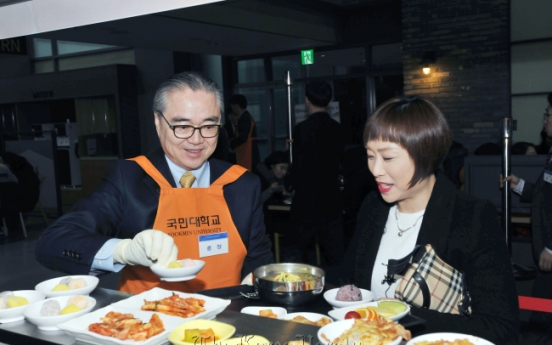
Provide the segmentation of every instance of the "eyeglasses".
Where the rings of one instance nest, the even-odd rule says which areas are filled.
[[[193,136],[195,130],[199,130],[200,134],[203,138],[212,138],[217,136],[220,128],[222,124],[213,124],[196,127],[189,125],[171,125],[164,116],[161,111],[155,111],[160,114],[162,118],[166,121],[167,125],[172,129],[175,136],[180,139],[187,139]]]

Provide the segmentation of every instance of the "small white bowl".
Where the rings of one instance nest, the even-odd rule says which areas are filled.
[[[20,307],[12,308],[0,309],[0,323],[6,323],[18,321],[25,319],[23,313],[26,308],[32,304],[45,298],[45,294],[41,292],[33,290],[20,290],[18,291],[13,291],[13,295],[26,298],[28,300],[29,304]]]
[[[50,298],[45,300],[41,300],[31,304],[25,309],[23,314],[28,321],[36,325],[40,330],[47,331],[56,331],[60,329],[56,325],[78,317],[91,311],[96,304],[96,300],[94,298],[87,296],[82,296],[87,299],[89,303],[88,307],[76,312],[64,315],[48,316],[41,316],[41,309],[44,303],[51,300],[55,300],[59,302],[61,310],[67,306],[67,301],[74,296],[69,296],[63,296]]]
[[[40,283],[35,286],[35,290],[43,292],[47,298],[64,296],[81,295],[88,295],[95,289],[99,282],[99,280],[97,277],[88,275],[75,275],[73,276],[67,276],[50,279],[46,281]],[[87,285],[85,287],[76,289],[61,291],[52,291],[53,288],[60,283],[63,279],[69,277],[74,279],[81,278],[85,280]]]
[[[465,339],[469,341],[475,345],[494,345],[494,344],[482,338],[470,335],[457,333],[430,333],[428,334],[422,335],[414,338],[407,342],[406,345],[415,345],[422,342],[427,341],[439,341],[437,340],[451,341]]]
[[[336,320],[344,320],[347,313],[351,311],[354,311],[359,308],[372,307],[378,307],[380,302],[385,302],[383,301],[376,301],[354,305],[349,307],[339,308],[329,311],[327,314]],[[404,302],[396,301],[397,303],[401,303],[406,307],[404,311],[400,313],[391,316],[387,316],[390,320],[397,321],[406,316],[410,311],[410,306]]]
[[[323,296],[328,303],[335,309],[340,308],[352,306],[358,304],[369,302],[373,301],[375,298],[375,294],[368,290],[360,289],[362,297],[362,300],[358,301],[340,301],[336,300],[336,296],[339,288],[335,288],[325,292]]]
[[[279,307],[273,307],[269,306],[261,307],[255,307],[251,306],[253,307],[245,307],[241,309],[241,313],[253,315],[258,316],[260,316],[259,311],[264,310],[271,309],[274,314],[276,314],[278,319],[281,319],[287,315],[287,311],[285,308]]]
[[[317,334],[320,344],[325,345],[347,345],[345,344],[338,344],[332,343],[335,339],[340,337],[342,333],[351,328],[354,323],[354,319],[346,319],[348,320],[337,321],[324,326],[319,329]],[[399,345],[403,338],[399,336],[399,337],[387,345]],[[326,340],[327,337],[330,341]],[[325,337],[321,336],[324,335]]]
[[[196,264],[195,266],[179,268],[169,268],[167,267],[169,263],[163,266],[153,264],[150,268],[152,272],[159,276],[161,280],[170,282],[183,281],[194,279],[199,272],[201,271],[205,264],[205,262],[201,260],[193,260]],[[182,261],[181,259],[176,261]]]

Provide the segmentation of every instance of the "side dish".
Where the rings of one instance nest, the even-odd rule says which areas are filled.
[[[152,315],[148,323],[144,323],[140,320],[135,318],[133,314],[124,314],[111,311],[105,317],[101,318],[102,323],[94,323],[88,326],[89,331],[105,336],[116,338],[122,340],[126,340],[143,341],[152,337],[164,331],[164,326],[162,321],[156,313]]]
[[[204,311],[205,300],[191,297],[187,298],[182,298],[173,292],[172,296],[160,300],[150,301],[144,300],[144,304],[141,308],[142,310],[159,312],[165,314],[178,316],[187,318],[192,317]]]

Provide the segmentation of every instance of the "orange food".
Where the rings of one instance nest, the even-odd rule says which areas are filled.
[[[341,334],[338,338],[330,339],[323,333],[321,335],[325,340],[333,344],[340,345],[353,344],[351,343],[367,345],[383,345],[388,344],[400,337],[407,341],[411,339],[411,333],[400,324],[396,324],[390,319],[386,317],[380,316],[375,320],[371,320],[355,319],[352,327]]]
[[[362,319],[369,320],[376,320],[378,317],[379,316],[377,312],[371,308],[369,307],[365,307],[367,308],[359,308],[355,310],[355,311],[359,313]]]
[[[173,315],[188,318],[205,311],[203,307],[205,304],[205,300],[189,297],[191,298],[182,298],[174,292],[172,296],[160,300],[150,301],[144,300],[144,305],[140,308],[143,310],[150,311],[154,311],[170,315]]]
[[[207,329],[186,329],[184,335],[183,341],[192,343],[196,344],[198,343],[202,344],[208,342],[213,342],[217,340],[220,340],[220,336],[216,335],[212,328]]]
[[[105,317],[101,318],[102,323],[96,323],[89,325],[89,331],[105,336],[116,338],[122,340],[127,340],[142,341],[150,338],[164,331],[164,326],[162,321],[157,314],[153,314],[148,323],[144,323],[140,320],[135,318],[133,314],[123,314],[118,312],[110,311]]]
[[[277,314],[276,314],[271,310],[273,309],[264,309],[259,311],[259,315],[263,317],[273,318],[277,319],[278,318]]]

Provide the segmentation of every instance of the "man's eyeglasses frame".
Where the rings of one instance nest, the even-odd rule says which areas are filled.
[[[195,130],[199,130],[199,132],[202,137],[207,139],[216,137],[219,133],[220,129],[223,126],[220,124],[213,124],[197,127],[189,125],[171,125],[168,121],[164,116],[164,114],[160,111],[154,111],[157,113],[163,118],[169,127],[173,132],[174,136],[179,139],[187,139],[191,137],[195,134]],[[179,128],[184,128],[182,127],[188,128],[192,128],[192,131],[190,135],[185,137],[178,136],[176,133],[176,129]],[[214,127],[212,126],[217,127],[217,131],[214,135],[210,136],[205,136],[203,133],[203,128],[206,127]]]

